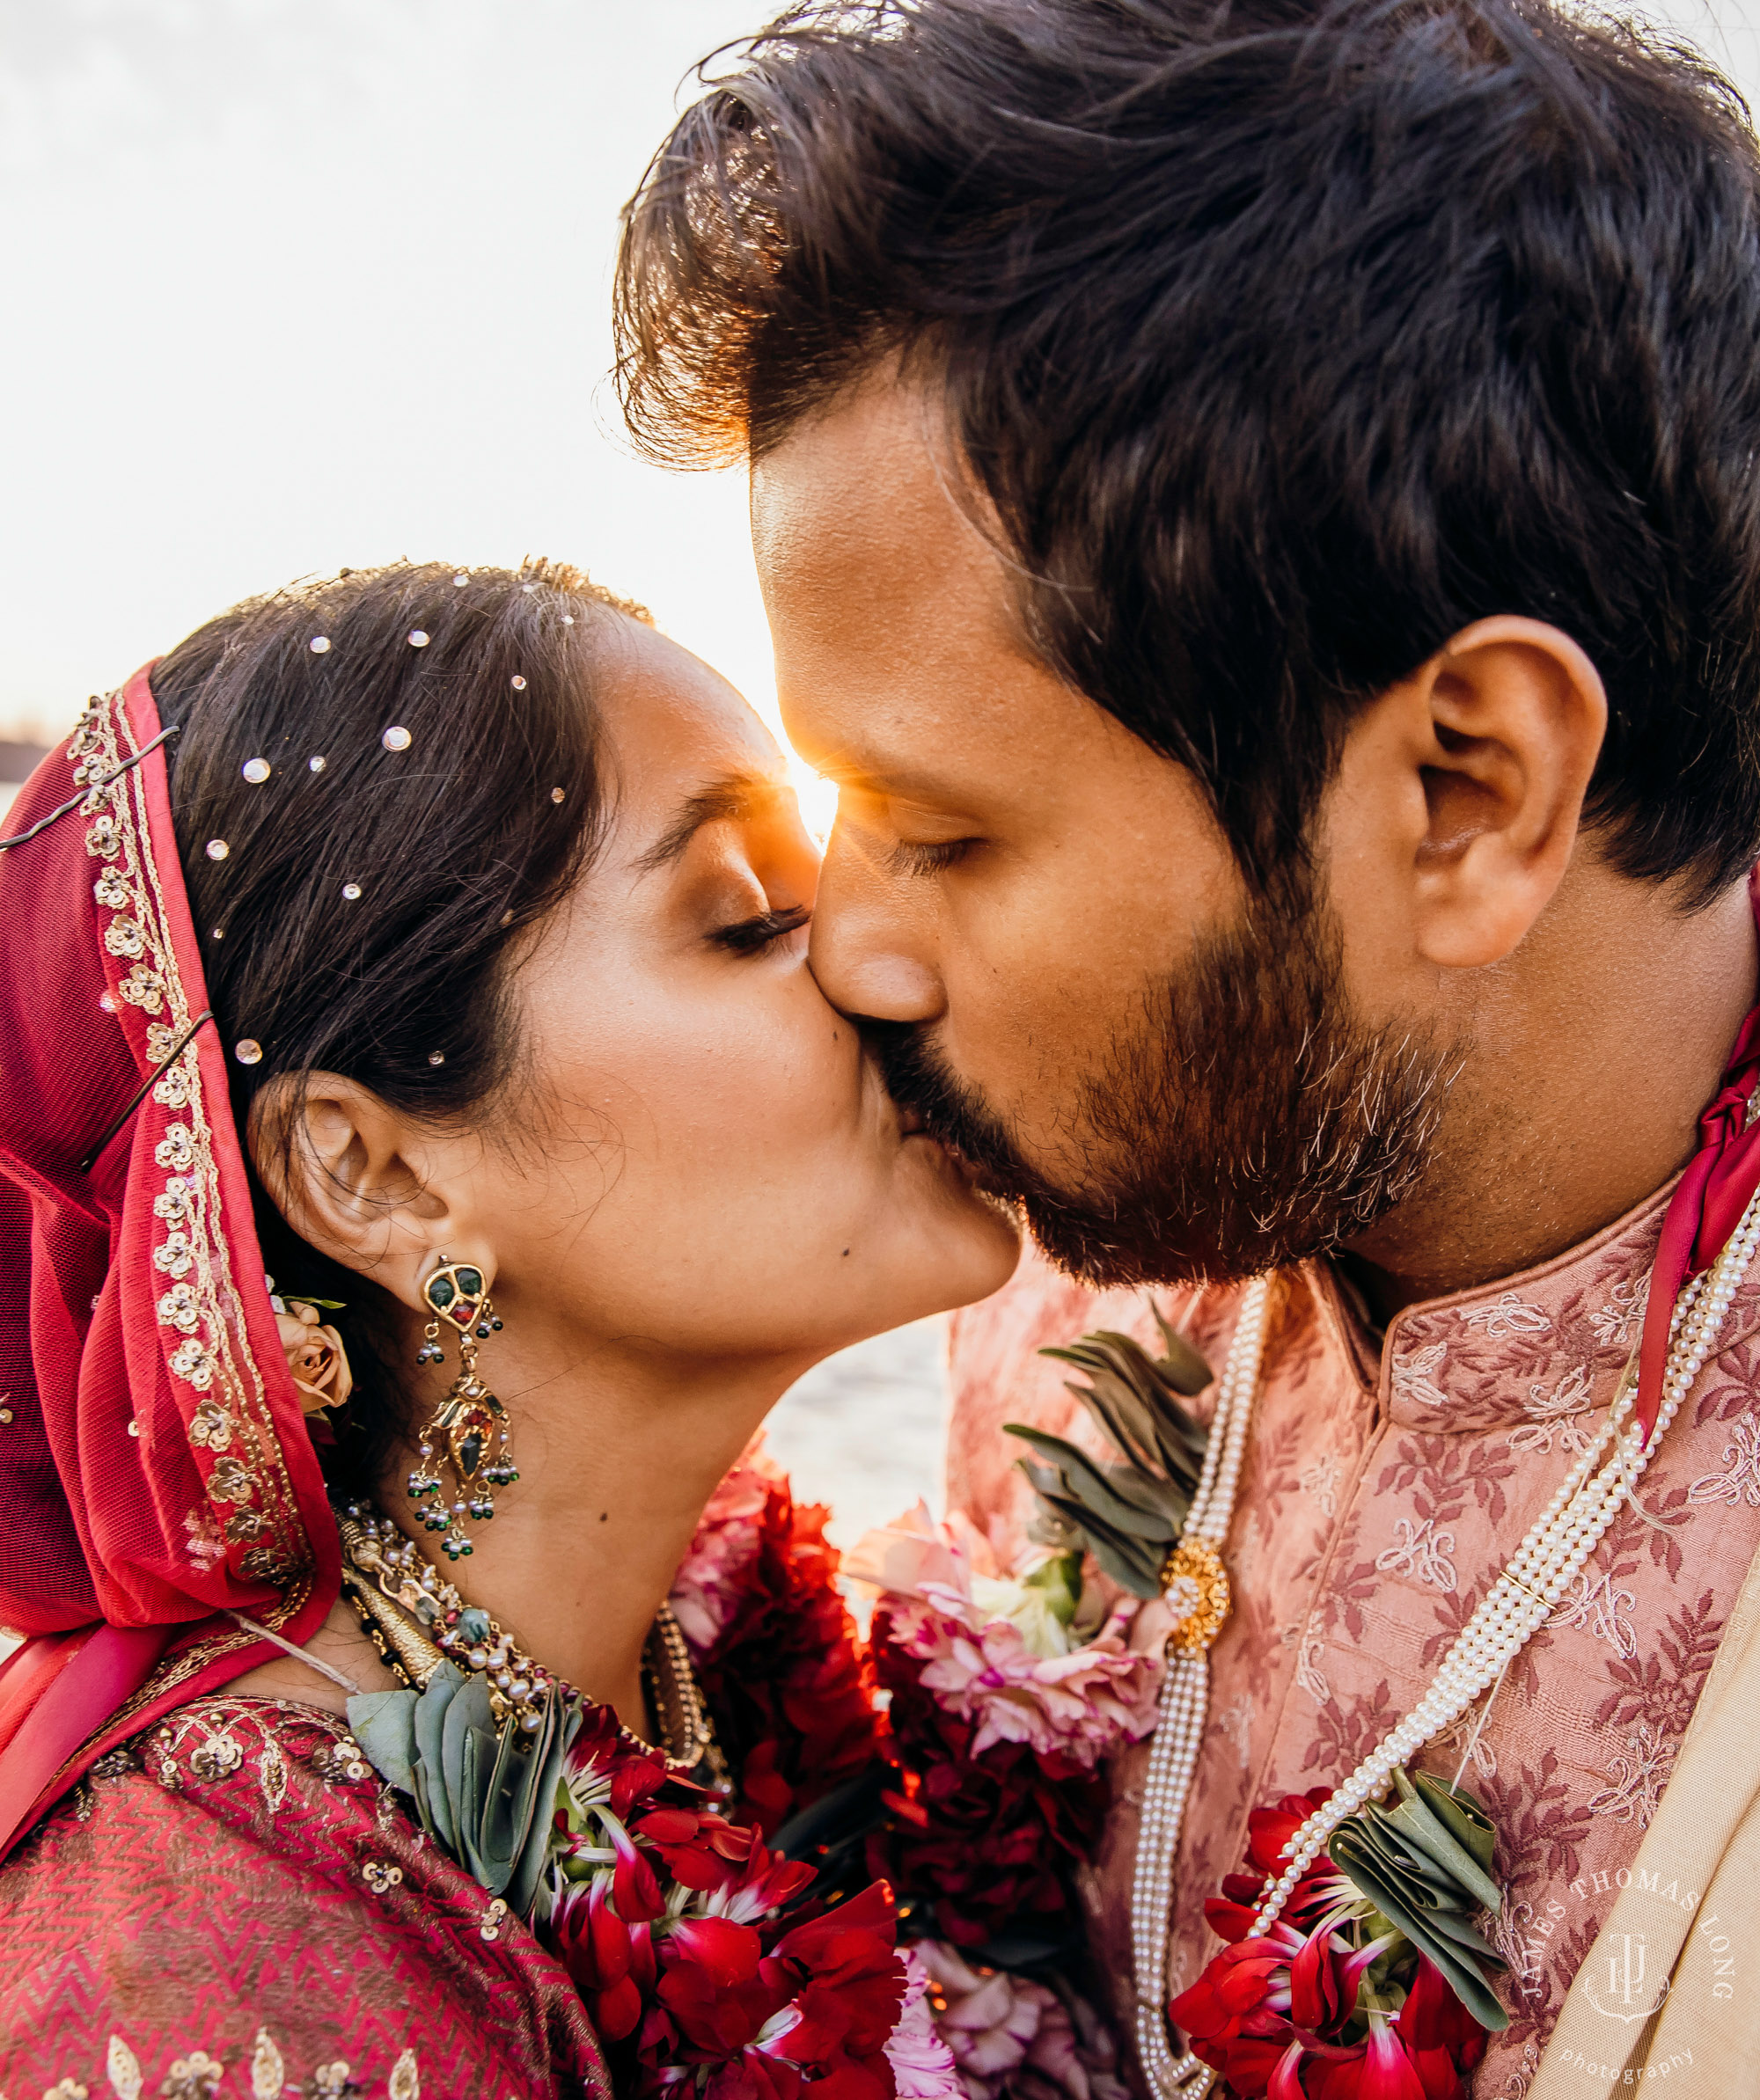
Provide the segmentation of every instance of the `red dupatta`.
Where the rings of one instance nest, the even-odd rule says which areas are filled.
[[[0,1006],[0,1624],[30,1636],[0,1672],[0,1857],[112,1743],[268,1659],[272,1650],[223,1613],[243,1612],[297,1645],[317,1630],[338,1593],[337,1535],[264,1284],[247,1176],[229,1100],[226,1052],[213,1026],[176,850],[160,727],[145,670],[117,693],[92,702],[74,735],[22,789],[7,824],[16,841],[0,857],[0,921],[9,930]]]

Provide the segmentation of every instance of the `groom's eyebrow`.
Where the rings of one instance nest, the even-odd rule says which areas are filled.
[[[740,772],[724,776],[688,795],[659,839],[641,855],[635,866],[641,874],[655,873],[678,860],[703,825],[720,821],[746,821],[767,816],[790,792],[785,781],[765,773]]]

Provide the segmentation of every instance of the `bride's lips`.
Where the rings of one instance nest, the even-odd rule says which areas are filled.
[[[978,1171],[957,1145],[931,1130],[920,1111],[907,1104],[895,1104],[901,1145],[919,1138],[936,1152],[968,1185],[977,1185]]]

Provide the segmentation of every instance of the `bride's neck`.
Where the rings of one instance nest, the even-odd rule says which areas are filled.
[[[471,1602],[486,1609],[530,1656],[595,1701],[611,1703],[627,1725],[646,1730],[640,1665],[645,1640],[711,1495],[799,1366],[680,1364],[624,1348],[598,1347],[583,1364],[576,1337],[528,1335],[522,1345],[485,1345],[479,1371],[509,1408],[519,1481],[496,1493],[494,1519],[466,1526],[473,1552],[453,1562],[421,1524],[406,1489],[415,1454],[400,1451],[382,1480],[379,1505]]]

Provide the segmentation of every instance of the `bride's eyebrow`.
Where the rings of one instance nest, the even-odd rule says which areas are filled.
[[[744,772],[725,775],[688,795],[660,838],[636,860],[637,872],[645,874],[662,869],[679,859],[702,825],[717,821],[745,821],[768,815],[790,792],[784,780],[766,774]]]

